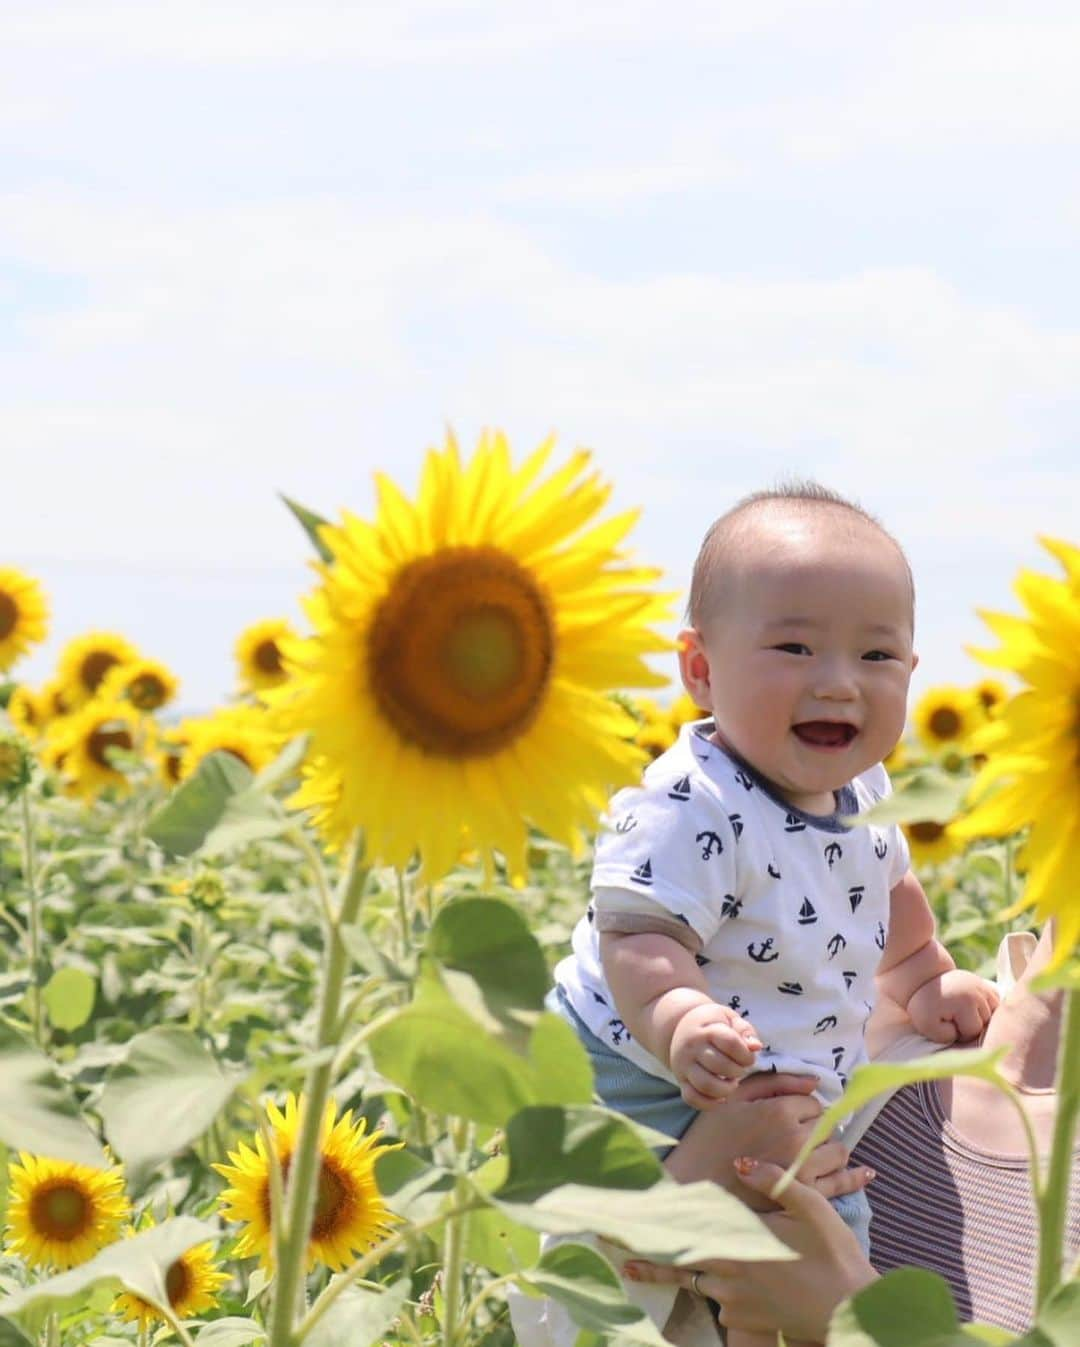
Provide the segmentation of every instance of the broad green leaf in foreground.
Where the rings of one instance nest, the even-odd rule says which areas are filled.
[[[527,1202],[559,1185],[574,1183],[601,1188],[644,1189],[661,1180],[664,1171],[654,1154],[621,1119],[603,1110],[581,1107],[532,1107],[521,1110],[508,1122],[506,1136],[509,1161],[508,1176],[496,1195],[503,1201]]]
[[[996,1049],[953,1049],[902,1063],[871,1063],[855,1069],[843,1096],[821,1115],[799,1154],[778,1184],[776,1190],[782,1193],[808,1156],[820,1143],[828,1138],[841,1121],[879,1095],[919,1081],[942,1079],[953,1076],[975,1076],[999,1085],[1007,1084],[996,1068],[1008,1049],[1004,1047]]]
[[[68,966],[57,970],[50,978],[43,991],[42,996],[50,1022],[55,1028],[69,1032],[77,1030],[87,1022],[92,1014],[96,991],[95,979],[82,969]]]
[[[425,944],[425,953],[443,968],[466,974],[474,980],[491,1003],[494,1013],[513,1008],[541,1011],[551,979],[543,953],[519,909],[500,899],[469,895],[448,903],[439,910]]]
[[[1009,1331],[986,1325],[960,1325],[949,1286],[940,1276],[920,1268],[901,1268],[888,1273],[839,1306],[831,1319],[827,1340],[828,1347],[975,1347],[981,1343],[1005,1347],[1019,1342]],[[1040,1341],[1040,1347],[1051,1347],[1051,1343]]]
[[[618,1333],[624,1341],[645,1344],[649,1347],[665,1347],[666,1341],[647,1315],[627,1299],[622,1281],[608,1260],[591,1246],[575,1243],[565,1243],[548,1250],[534,1267],[527,1269],[522,1275],[522,1281],[563,1304],[578,1327],[600,1333]]]
[[[250,1344],[265,1343],[266,1335],[264,1330],[255,1320],[236,1316],[230,1316],[213,1321],[202,1328],[195,1339],[197,1347],[246,1347]]]
[[[0,1301],[0,1318],[12,1319],[31,1334],[36,1334],[51,1313],[63,1314],[79,1309],[96,1288],[125,1289],[158,1306],[169,1304],[165,1281],[169,1268],[186,1250],[199,1243],[220,1238],[220,1232],[212,1225],[187,1217],[177,1217],[132,1237],[109,1245],[88,1262],[35,1284]]]
[[[94,1168],[105,1168],[107,1163],[98,1140],[83,1119],[67,1085],[47,1058],[32,1044],[9,1026],[0,1021],[0,1141],[12,1149],[84,1164]]]
[[[238,1076],[227,1076],[193,1033],[179,1027],[157,1026],[131,1039],[125,1059],[110,1069],[98,1106],[112,1148],[125,1163],[131,1185],[136,1191],[162,1161],[183,1150],[207,1130],[240,1082]]]
[[[578,1184],[565,1184],[548,1191],[531,1202],[502,1201],[497,1195],[490,1200],[524,1225],[553,1234],[579,1234],[587,1230],[652,1260],[687,1266],[712,1258],[781,1261],[796,1257],[747,1207],[713,1183],[705,1181],[681,1184],[664,1180],[645,1190],[604,1189]]]
[[[1035,1327],[1016,1341],[1014,1347],[1075,1347],[1080,1338],[1080,1279],[1074,1279],[1058,1288],[1044,1306],[1037,1318]]]
[[[225,751],[215,751],[202,760],[191,777],[180,785],[149,821],[146,835],[171,855],[186,856],[201,852],[206,855],[215,855],[237,846],[278,835],[291,826],[291,822],[275,800],[256,786],[251,771],[233,755]]]
[[[33,1347],[33,1340],[25,1335],[15,1324],[5,1320],[0,1320],[0,1347]]]
[[[868,823],[880,826],[902,823],[925,822],[947,823],[959,813],[970,783],[962,778],[951,776],[935,768],[925,768],[915,772],[899,783],[894,792],[865,813],[859,815],[852,826]]]
[[[354,1286],[341,1295],[333,1306],[304,1339],[305,1347],[359,1347],[380,1342],[393,1320],[399,1313],[408,1295],[410,1287],[408,1278],[403,1278],[380,1292]]]

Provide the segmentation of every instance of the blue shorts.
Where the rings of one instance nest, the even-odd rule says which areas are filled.
[[[697,1110],[686,1104],[678,1090],[671,1082],[650,1074],[604,1043],[592,1033],[574,1009],[561,986],[556,986],[547,997],[548,1008],[566,1019],[574,1029],[587,1051],[593,1068],[596,1092],[606,1106],[677,1140],[683,1135],[697,1116]],[[865,1190],[829,1199],[831,1204],[856,1237],[864,1254],[869,1257],[871,1209]],[[658,1151],[662,1160],[673,1149],[673,1145]]]

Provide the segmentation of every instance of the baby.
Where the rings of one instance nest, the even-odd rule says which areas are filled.
[[[852,1069],[865,1060],[864,1029],[878,996],[905,1007],[916,1029],[939,1043],[978,1037],[994,1008],[994,994],[982,980],[958,969],[935,936],[933,917],[898,827],[848,824],[891,790],[882,762],[903,733],[913,654],[913,585],[907,561],[897,543],[865,512],[819,485],[801,484],[748,497],[712,525],[697,557],[679,662],[684,687],[711,718],[685,727],[677,743],[646,770],[642,786],[621,791],[610,802],[607,828],[597,842],[590,908],[573,933],[573,953],[555,970],[559,1005],[590,1049],[600,1094],[610,1106],[680,1137],[697,1113],[721,1105],[749,1072],[813,1074],[825,1105],[838,1098]],[[866,1249],[870,1208],[862,1191],[832,1199]]]

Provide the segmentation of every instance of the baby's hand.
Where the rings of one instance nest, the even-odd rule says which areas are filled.
[[[913,993],[907,1005],[907,1012],[915,1029],[929,1039],[943,1044],[976,1039],[980,1037],[1000,999],[996,990],[981,978],[967,971],[953,969],[929,981]]]
[[[763,1046],[753,1026],[723,1004],[706,1001],[689,1010],[679,1019],[672,1036],[669,1051],[669,1064],[681,1087],[682,1097],[689,1106],[700,1110],[714,1108],[733,1092],[742,1076],[753,1066],[757,1052]]]

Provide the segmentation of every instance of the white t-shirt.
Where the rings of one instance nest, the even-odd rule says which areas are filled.
[[[595,904],[623,892],[647,898],[689,928],[710,995],[752,1022],[764,1045],[754,1069],[818,1074],[820,1098],[827,1104],[839,1097],[851,1069],[865,1061],[864,1030],[874,1003],[874,976],[887,937],[890,892],[910,866],[906,842],[898,826],[846,825],[840,816],[817,817],[801,812],[778,797],[760,775],[709,740],[711,721],[684,726],[677,743],[646,769],[641,787],[624,789],[612,798],[597,845],[592,880],[594,902],[573,931],[572,952],[554,972],[577,1014],[599,1039],[653,1075],[675,1081],[665,1066],[632,1038],[618,1014],[601,966]],[[892,790],[885,769],[877,764],[840,791],[840,815],[866,811]]]

